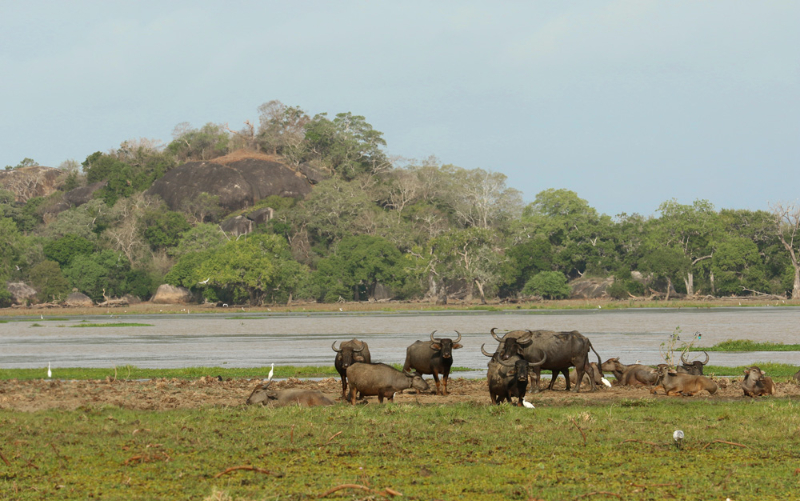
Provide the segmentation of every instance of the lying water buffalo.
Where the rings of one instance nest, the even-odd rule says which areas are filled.
[[[434,338],[435,329],[430,335],[430,341],[417,341],[407,348],[407,353],[403,370],[407,372],[412,369],[421,374],[432,374],[436,385],[436,394],[447,395],[447,384],[451,367],[453,363],[452,350],[462,348],[460,343],[461,335],[457,330],[458,338],[454,341],[449,338]],[[439,374],[442,374],[442,387],[440,392]]]
[[[588,339],[577,331],[565,332],[520,330],[508,332],[502,339],[495,334],[495,329],[491,329],[491,335],[500,343],[497,350],[500,359],[507,360],[514,355],[518,355],[531,362],[542,359],[542,352],[547,360],[542,366],[534,367],[530,372],[532,392],[539,392],[538,382],[541,370],[553,370],[553,375],[549,387],[551,391],[558,373],[562,373],[565,377],[567,390],[570,390],[569,367],[574,366],[577,376],[577,383],[571,391],[579,392],[590,349],[596,354],[598,365],[602,365],[600,358]],[[589,379],[591,391],[595,391],[596,387],[594,381]]]
[[[282,390],[274,390],[268,389],[269,383],[264,384],[259,384],[250,395],[247,400],[248,405],[260,404],[275,407],[294,405],[311,407],[332,405],[335,403],[319,391],[303,390],[298,389]]]
[[[488,364],[487,378],[490,396],[492,404],[499,404],[506,400],[512,404],[512,397],[518,397],[517,406],[523,406],[523,401],[527,390],[528,380],[528,370],[530,366],[541,366],[547,359],[532,364],[518,355],[513,356],[506,361],[501,360],[492,354],[488,353],[482,344],[481,351],[485,356],[493,358]]]
[[[659,388],[663,388],[667,396],[691,396],[703,390],[708,391],[709,394],[714,394],[718,388],[716,383],[709,378],[704,376],[679,373],[662,363],[657,370],[658,376],[656,388],[651,389],[651,393],[655,394]]]
[[[591,384],[589,380],[591,379],[596,386],[606,385],[610,387],[610,383],[603,377],[602,371],[598,368],[598,364],[595,362],[591,362],[584,368],[583,383]],[[576,384],[577,380],[577,373],[574,371],[570,372],[569,380],[571,384]]]
[[[765,395],[773,395],[775,391],[775,386],[771,378],[766,376],[765,372],[754,366],[744,370],[745,377],[741,385],[745,396],[755,397]]]
[[[655,383],[657,376],[657,370],[649,366],[638,364],[625,365],[620,362],[618,357],[609,359],[601,365],[602,372],[612,372],[619,384],[625,386],[629,385],[634,386],[645,385],[650,386]]]
[[[682,353],[681,358],[682,366],[677,367],[677,372],[681,373],[685,373],[695,375],[703,375],[703,369],[705,365],[709,362],[709,356],[707,352],[703,351],[706,357],[705,361],[703,362],[696,360],[692,362],[688,362],[685,358],[686,352]]]
[[[347,381],[346,376],[346,369],[355,362],[370,363],[371,361],[370,352],[367,343],[354,339],[347,341],[341,343],[339,349],[336,348],[336,341],[333,342],[332,347],[333,351],[337,352],[334,362],[335,367],[341,378],[342,390],[342,399],[346,398]]]
[[[356,363],[347,368],[347,378],[350,386],[349,399],[352,405],[356,402],[356,392],[360,392],[362,396],[378,396],[379,402],[383,402],[384,397],[393,402],[394,395],[397,391],[412,388],[422,391],[428,391],[429,387],[419,374],[413,374],[406,372],[402,372],[386,364],[379,364]]]
[[[800,384],[800,370],[796,373],[795,373],[793,377],[798,384]]]

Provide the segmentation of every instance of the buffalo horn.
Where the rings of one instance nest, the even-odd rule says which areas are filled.
[[[485,347],[485,342],[481,347],[481,351],[485,356],[489,357],[493,357],[493,354],[491,354],[485,350],[484,345]]]
[[[709,356],[706,351],[703,351],[706,356],[706,358],[704,362],[701,364],[706,365],[709,361],[710,360]]]
[[[430,338],[432,342],[436,342],[438,341],[434,338],[433,334],[437,331],[435,330],[431,332],[430,337]]]
[[[533,333],[529,330],[527,330],[527,334],[524,335],[518,338],[517,341],[518,344],[523,345],[527,344],[531,342]]]
[[[455,332],[458,334],[458,338],[453,342],[456,343],[460,342],[460,341],[462,337],[460,333],[456,330]]]
[[[503,342],[503,339],[498,337],[495,332],[496,328],[492,328],[490,332],[493,338],[499,342]]]
[[[542,365],[546,362],[547,358],[546,352],[542,352],[543,356],[542,360],[537,362],[528,362],[528,366],[531,367],[537,367]]]
[[[686,352],[683,352],[680,359],[682,363],[686,365],[690,365],[688,361],[685,358]]]
[[[336,342],[335,340],[332,344],[332,350],[336,352],[341,352],[342,350],[335,347]]]
[[[360,347],[359,349],[355,349],[352,351],[358,352],[363,351],[364,347],[364,343],[360,341],[356,340],[353,341],[357,341],[359,343]]]

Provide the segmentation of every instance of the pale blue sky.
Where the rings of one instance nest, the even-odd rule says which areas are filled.
[[[386,137],[388,154],[419,159],[435,154],[443,163],[502,172],[529,202],[543,189],[572,189],[602,213],[653,213],[661,202],[676,197],[681,204],[707,198],[718,208],[768,209],[768,203],[800,199],[800,1],[649,1],[645,0],[529,2],[412,1],[251,1],[24,2],[0,0],[0,165],[15,165],[26,156],[50,167],[118,146],[123,140],[144,137],[170,142],[173,128],[182,121],[198,127],[208,122],[225,123],[238,130],[246,119],[257,120],[257,106],[272,99],[303,108],[310,114],[348,112],[361,115]]]

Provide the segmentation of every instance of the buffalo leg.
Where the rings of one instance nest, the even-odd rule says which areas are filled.
[[[539,385],[540,377],[540,368],[537,367],[532,370],[529,370],[529,375],[531,390],[532,393],[538,393],[540,390]]]
[[[438,372],[434,369],[432,372],[436,387],[436,392],[434,392],[438,395],[441,394],[440,381],[439,382]]]
[[[447,386],[447,385],[449,378],[449,367],[446,367],[444,372],[443,373],[442,382],[443,380],[443,395],[448,395]]]
[[[356,394],[357,390],[355,386],[351,384],[350,387],[350,398],[349,398],[351,405],[355,405],[356,401]]]
[[[347,382],[346,378],[343,374],[341,377],[342,389],[342,400],[346,399]]]

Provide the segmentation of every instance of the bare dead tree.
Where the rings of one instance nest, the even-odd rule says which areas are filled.
[[[793,203],[777,203],[775,204],[770,204],[775,223],[775,231],[780,241],[789,254],[792,265],[794,269],[794,276],[792,294],[792,299],[800,299],[800,249],[798,246],[800,239],[800,206]]]

